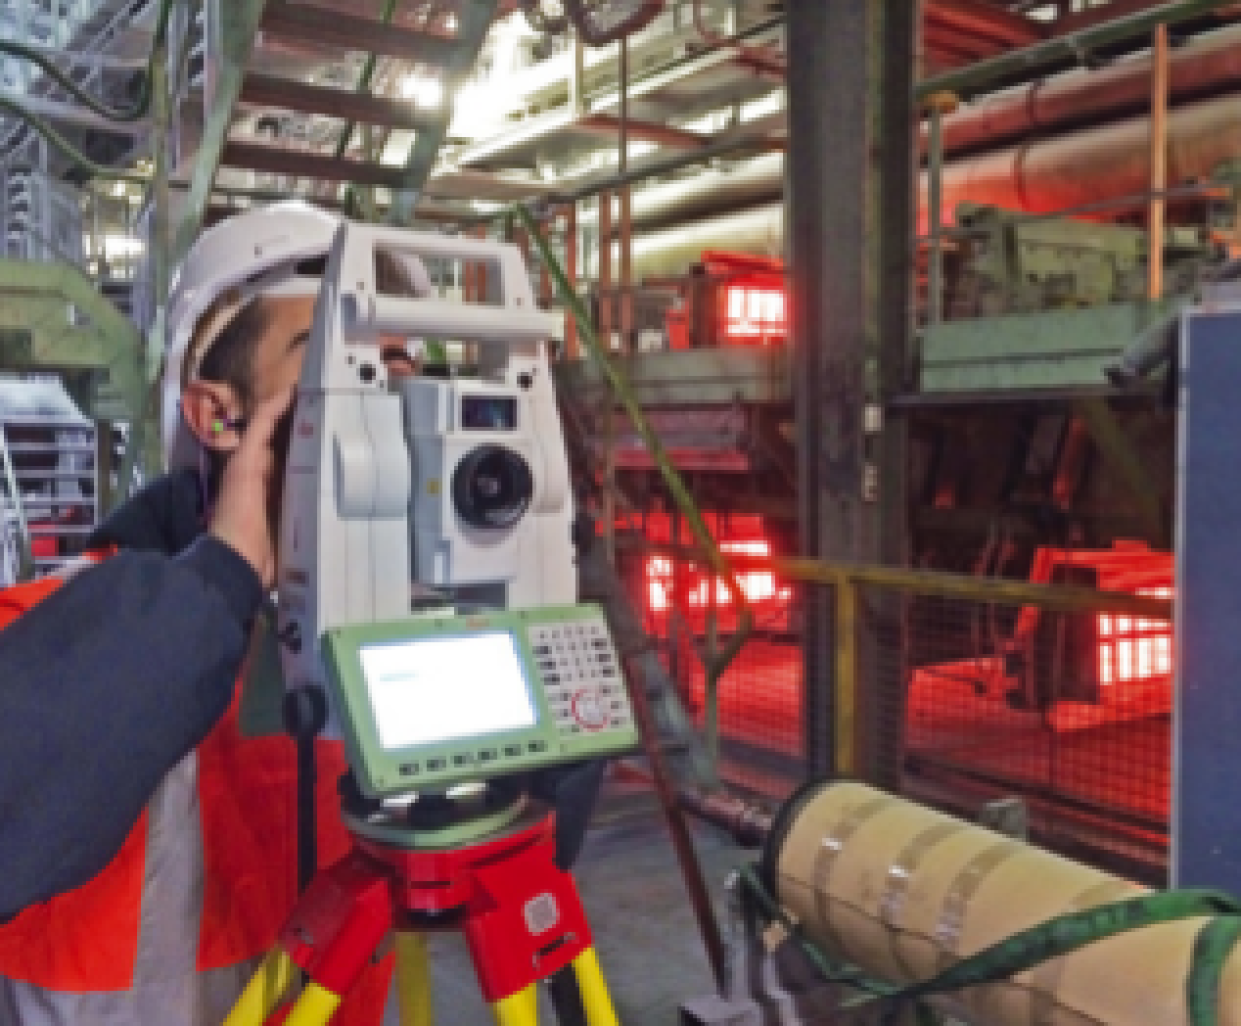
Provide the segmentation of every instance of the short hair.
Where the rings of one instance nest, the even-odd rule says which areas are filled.
[[[197,375],[197,379],[227,384],[236,392],[243,408],[248,410],[254,402],[253,376],[253,362],[258,343],[271,323],[272,312],[270,307],[260,295],[248,301],[219,332],[202,359]]]

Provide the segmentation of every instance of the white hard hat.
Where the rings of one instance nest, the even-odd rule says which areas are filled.
[[[168,307],[162,405],[162,440],[168,468],[196,464],[200,447],[181,414],[180,400],[183,386],[195,377],[202,358],[223,327],[246,301],[256,296],[314,296],[319,292],[322,271],[316,267],[306,274],[306,262],[326,257],[341,221],[338,217],[300,201],[287,201],[238,214],[209,229],[197,240],[175,272]],[[228,290],[236,290],[237,299],[191,355],[188,351],[202,317]]]

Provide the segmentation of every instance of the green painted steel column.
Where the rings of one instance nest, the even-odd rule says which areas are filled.
[[[218,36],[219,45],[211,95],[207,97],[207,121],[202,134],[193,170],[185,209],[173,239],[172,264],[176,265],[189,249],[202,226],[223,147],[226,142],[255,36],[266,0],[207,0],[208,38]]]
[[[443,115],[436,129],[418,131],[404,167],[402,187],[394,192],[387,218],[389,224],[406,225],[412,215],[419,193],[433,168],[435,158],[446,135],[451,122],[455,92],[473,65],[495,13],[496,0],[461,0],[453,59],[441,70],[444,90]]]
[[[171,107],[167,34],[156,40],[151,62],[152,131],[151,136],[153,174],[150,189],[151,212],[147,243],[151,272],[151,296],[154,312],[154,322],[148,327],[143,362],[145,379],[153,379],[162,359],[166,307],[169,290],[171,256],[168,147],[170,139]],[[134,467],[139,464],[147,481],[160,472],[162,461],[159,415],[158,388],[148,387],[144,392],[141,406],[130,423],[130,430],[118,477],[119,486],[113,499],[119,502],[124,500],[134,479]]]

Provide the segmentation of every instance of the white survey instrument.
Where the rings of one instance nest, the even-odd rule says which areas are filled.
[[[566,455],[545,346],[560,331],[560,319],[537,309],[520,251],[510,245],[345,223],[335,237],[316,310],[293,417],[280,531],[279,632],[286,687],[323,684],[320,638],[331,628],[409,618],[416,594],[431,588],[443,596],[442,606],[477,603],[495,608],[523,609],[576,603],[576,578],[571,533],[573,503]],[[475,356],[475,376],[391,378],[381,358],[381,343],[393,339],[443,342]],[[473,302],[442,298],[435,287],[419,297],[384,294],[376,285],[376,252],[422,263],[417,278],[442,281],[466,267],[476,283]]]

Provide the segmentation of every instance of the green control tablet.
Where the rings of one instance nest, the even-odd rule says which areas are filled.
[[[324,634],[323,650],[333,705],[339,717],[349,759],[362,792],[374,798],[450,787],[456,784],[634,749],[639,739],[620,666],[604,616],[596,606],[582,605],[521,611],[499,611],[463,616],[431,616],[332,629]]]

